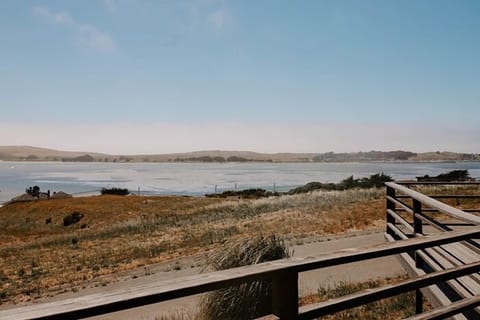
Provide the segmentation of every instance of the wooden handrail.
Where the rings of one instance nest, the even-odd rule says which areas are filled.
[[[24,307],[0,311],[0,319],[9,320],[34,319],[70,319],[81,318],[108,313],[196,294],[202,293],[251,281],[272,279],[277,274],[297,274],[305,271],[392,255],[474,238],[480,238],[480,229],[473,230],[449,232],[428,236],[378,245],[340,250],[335,252],[301,259],[297,258],[285,259],[237,268],[159,282],[141,286],[99,294],[53,302],[29,305]]]
[[[422,194],[422,193],[408,188],[404,186],[394,182],[386,182],[386,186],[401,192],[429,207],[438,210],[438,211],[464,221],[472,223],[476,225],[480,225],[480,217],[467,213],[459,209],[454,208],[446,204]]]
[[[386,298],[438,283],[480,271],[480,262],[476,262],[453,268],[423,275],[414,279],[409,279],[396,284],[388,285],[383,287],[366,290],[315,304],[310,305],[300,308],[300,319],[312,319],[352,308]]]

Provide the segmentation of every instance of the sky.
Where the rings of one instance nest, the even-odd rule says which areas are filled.
[[[312,0],[308,1],[258,0],[233,1],[223,0],[137,0],[33,1],[1,0],[0,5],[0,145],[30,145],[67,150],[93,151],[120,154],[184,152],[198,150],[248,150],[262,152],[345,152],[385,150],[480,152],[480,0],[452,0],[421,1],[411,0]]]

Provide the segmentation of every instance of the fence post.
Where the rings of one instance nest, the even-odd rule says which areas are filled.
[[[413,200],[413,218],[414,226],[413,224],[415,235],[415,236],[418,234],[422,234],[423,232],[422,220],[421,220],[417,217],[416,216],[417,212],[418,214],[422,214],[422,206],[421,202],[415,199],[411,199]]]
[[[396,193],[394,189],[388,186],[386,188],[386,195],[395,198]],[[389,209],[393,211],[395,211],[395,203],[391,201],[387,198],[386,202],[386,206],[387,210]],[[395,224],[395,220],[386,210],[386,222],[389,223]],[[387,234],[388,234],[395,237],[394,232],[389,229],[387,224],[386,230]]]
[[[423,225],[422,221],[415,214],[422,214],[422,206],[421,202],[415,199],[412,199],[413,203],[413,224],[415,236],[416,237],[419,235],[423,234]],[[423,295],[420,289],[416,289],[416,295],[415,299],[416,303],[415,308],[416,314],[419,314],[423,312]],[[415,262],[416,268],[423,268],[423,262],[420,256],[415,252]]]
[[[282,320],[296,319],[298,316],[298,273],[294,271],[286,271],[275,272],[272,278],[272,313]]]

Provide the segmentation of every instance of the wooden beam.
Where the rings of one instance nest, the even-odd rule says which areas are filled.
[[[429,207],[456,218],[465,221],[472,223],[476,225],[480,225],[480,217],[473,215],[467,213],[461,210],[452,207],[446,204],[434,199],[428,197],[419,192],[415,191],[404,186],[393,182],[386,182],[385,184],[390,187],[407,195],[414,199],[418,200],[423,204]]]
[[[0,311],[0,319],[9,320],[34,319],[73,319],[97,315],[132,308],[227,287],[251,281],[272,279],[273,275],[278,271],[299,272],[382,257],[444,244],[480,237],[480,229],[456,231],[378,245],[346,249],[302,259],[296,258],[285,259],[248,266],[154,283],[138,287],[132,287],[125,290],[112,291],[104,294],[93,294],[88,296],[47,303],[29,305],[24,307]]]
[[[334,313],[393,296],[437,283],[452,279],[476,272],[480,272],[480,262],[477,262],[451,269],[430,273],[420,277],[403,281],[399,283],[385,286],[380,288],[370,289],[323,302],[310,305],[300,308],[299,319],[311,319]]]
[[[463,311],[471,309],[475,307],[480,306],[480,296],[476,296],[464,299],[454,302],[447,306],[440,307],[430,311],[417,315],[404,319],[405,320],[438,320],[445,319],[451,316],[458,314]]]

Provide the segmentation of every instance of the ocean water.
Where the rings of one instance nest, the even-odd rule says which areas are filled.
[[[381,172],[390,175],[395,179],[411,179],[425,174],[434,175],[457,169],[468,169],[472,177],[480,178],[480,162],[407,163],[391,162],[343,163],[73,163],[51,162],[0,162],[0,204],[24,192],[28,186],[38,185],[42,190],[61,191],[76,194],[97,194],[102,187],[120,187],[144,194],[170,194],[201,195],[218,191],[258,187],[270,190],[284,191],[312,181],[337,182],[349,176],[362,177]]]

